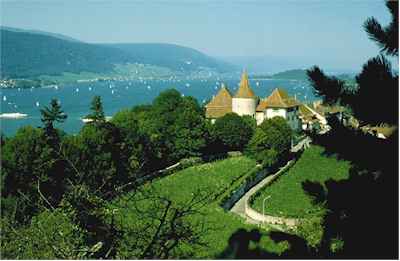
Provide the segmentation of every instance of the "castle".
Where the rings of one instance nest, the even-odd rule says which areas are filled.
[[[293,130],[299,130],[301,127],[301,121],[299,117],[299,106],[301,105],[296,99],[289,97],[287,93],[283,89],[277,88],[266,98],[260,100],[254,93],[249,84],[248,76],[245,71],[242,75],[238,90],[233,97],[226,86],[223,83],[218,93],[206,106],[206,117],[212,121],[210,122],[215,122],[215,119],[223,116],[228,113],[233,112],[241,116],[248,115],[256,119],[257,125],[261,124],[266,119],[272,118],[276,116],[280,116],[286,119],[288,123]]]

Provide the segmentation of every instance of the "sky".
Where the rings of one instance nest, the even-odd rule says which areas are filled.
[[[376,17],[381,24],[385,25],[390,22],[390,15],[383,1],[373,0],[231,0],[167,0],[118,0],[108,1],[92,0],[88,1],[82,0],[1,0],[1,25],[26,29],[33,29],[64,34],[83,41],[97,43],[136,42],[153,42],[172,43],[194,48],[212,56],[221,57],[244,56],[266,56],[283,57],[287,59],[302,60],[323,66],[359,69],[366,60],[378,54],[379,50],[375,43],[371,41],[363,30],[362,25],[367,18],[372,16]]]

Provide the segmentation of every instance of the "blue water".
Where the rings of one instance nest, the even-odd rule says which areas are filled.
[[[49,104],[51,99],[55,98],[59,100],[64,111],[68,115],[68,119],[64,123],[57,126],[68,133],[77,133],[84,124],[80,119],[89,113],[90,103],[92,99],[95,95],[100,95],[102,99],[104,109],[106,116],[111,116],[121,109],[128,108],[141,104],[149,104],[162,91],[169,88],[175,88],[181,93],[186,96],[192,96],[196,98],[200,104],[209,99],[217,93],[221,82],[224,82],[234,95],[240,80],[239,78],[231,78],[227,79],[189,80],[167,80],[104,82],[79,83],[59,85],[57,90],[53,87],[46,88],[26,89],[1,89],[1,113],[7,113],[16,112],[28,114],[28,117],[19,119],[1,119],[1,132],[7,136],[14,135],[18,128],[27,125],[31,125],[35,127],[41,126],[40,115],[40,108]],[[307,82],[283,80],[250,80],[250,84],[255,93],[261,98],[265,98],[271,93],[274,88],[279,87],[286,89],[291,96],[296,95],[298,100],[307,101],[315,99]],[[6,101],[3,100],[5,95]]]

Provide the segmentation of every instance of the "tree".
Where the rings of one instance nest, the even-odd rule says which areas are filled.
[[[114,115],[111,121],[120,131],[123,140],[121,144],[122,155],[121,161],[127,163],[126,169],[128,169],[129,175],[131,177],[145,173],[154,170],[153,162],[155,161],[155,157],[152,145],[147,134],[140,130],[139,121],[135,112],[131,110],[121,110]]]
[[[256,130],[249,143],[246,151],[249,155],[266,166],[271,166],[279,160],[281,160],[287,157],[290,150],[291,144],[292,131],[290,127],[287,123],[285,119],[281,117],[274,117],[274,118],[265,120]]]
[[[61,107],[56,99],[52,99],[50,105],[50,107],[45,106],[44,109],[40,109],[41,115],[41,121],[42,121],[44,125],[45,135],[48,140],[50,145],[54,146],[58,143],[59,139],[58,135],[54,127],[54,123],[62,123],[67,119],[67,115],[61,110]]]
[[[389,55],[398,55],[398,40],[399,36],[398,31],[398,26],[399,22],[398,17],[398,1],[387,1],[386,5],[389,10],[391,14],[391,20],[390,24],[385,27],[382,27],[377,20],[373,17],[367,19],[364,24],[364,28],[368,35],[370,39],[376,42],[381,49],[381,52],[384,52]]]
[[[369,59],[367,63],[363,66],[362,72],[356,76],[357,86],[347,86],[345,82],[334,77],[330,77],[325,75],[322,70],[315,66],[307,71],[308,77],[316,95],[323,98],[323,102],[330,105],[334,105],[338,104],[347,107],[360,122],[363,125],[371,124],[375,125],[383,123],[396,124],[398,117],[397,106],[398,108],[398,75],[393,74],[389,61],[382,55]],[[392,21],[389,26],[383,28],[374,18],[370,18],[364,23],[364,28],[372,40],[376,41],[381,47],[381,51],[393,56],[398,55],[398,1],[388,1],[386,4],[392,15]]]
[[[122,138],[120,130],[113,123],[107,122],[100,125],[89,124],[84,126],[77,137],[78,139],[74,145],[78,147],[71,149],[76,152],[72,154],[77,158],[72,160],[77,163],[76,167],[79,171],[79,175],[74,182],[76,185],[82,183],[87,185],[95,195],[114,195],[114,189],[129,180],[129,176],[124,163],[121,159],[123,151],[121,149]]]
[[[175,136],[173,153],[173,157],[177,159],[186,158],[184,157],[200,156],[202,151],[206,144],[205,137],[206,128],[205,124],[205,120],[202,114],[202,110],[195,99],[191,97],[185,97],[182,101],[182,105],[178,111],[178,115],[174,124],[175,128]]]
[[[88,115],[87,114],[86,118],[91,120],[95,123],[101,123],[105,122],[105,117],[101,100],[101,97],[99,96],[94,96],[93,100],[92,98],[91,106],[90,108],[92,112]]]
[[[11,198],[15,199],[9,209],[4,209],[2,204],[2,210],[11,214],[15,223],[25,223],[29,221],[32,216],[44,208],[51,208],[58,200],[63,190],[61,187],[57,187],[62,176],[62,172],[57,174],[55,160],[52,153],[52,149],[43,138],[43,130],[28,126],[19,129],[14,137],[7,140],[2,148],[2,170],[1,174],[4,181],[4,190],[1,191],[2,201],[7,198],[9,203]]]
[[[215,135],[216,139],[220,140],[227,150],[242,150],[247,144],[251,137],[253,133],[253,129],[249,122],[245,120],[237,114],[233,113],[228,113],[222,117],[217,119],[213,127],[213,135]]]

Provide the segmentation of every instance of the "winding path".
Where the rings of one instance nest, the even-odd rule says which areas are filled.
[[[268,176],[262,180],[243,195],[235,204],[230,210],[232,212],[246,219],[247,222],[253,224],[259,224],[266,223],[274,225],[275,224],[283,224],[293,227],[297,223],[297,219],[290,219],[278,217],[263,215],[250,208],[250,206],[248,202],[251,196],[257,192],[257,191],[270,183],[286,170],[293,162],[293,160],[290,160],[274,174]],[[293,152],[296,152],[303,148],[308,146],[311,141],[310,137],[306,137],[290,150]],[[255,219],[248,216],[249,211],[254,213],[253,217],[259,217]]]

